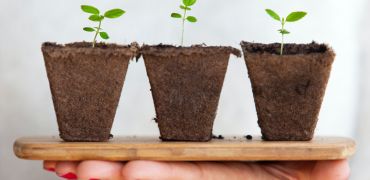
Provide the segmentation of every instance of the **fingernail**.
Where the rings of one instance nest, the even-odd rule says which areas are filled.
[[[61,177],[67,179],[71,179],[69,180],[73,179],[77,179],[77,178],[76,174],[72,173],[69,173],[65,174],[59,177]]]
[[[44,168],[46,171],[55,172],[55,168]]]

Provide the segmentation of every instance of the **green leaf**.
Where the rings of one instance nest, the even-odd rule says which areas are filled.
[[[94,32],[96,30],[94,28],[88,27],[84,27],[83,30],[87,32]]]
[[[106,40],[109,39],[109,35],[105,32],[101,32],[99,33],[101,38]]]
[[[294,12],[290,13],[286,19],[287,22],[295,22],[301,19],[307,15],[307,14],[306,12],[302,12],[298,11],[299,12]]]
[[[181,5],[180,6],[181,9],[190,11],[191,9],[191,8]]]
[[[177,13],[172,13],[171,16],[173,18],[182,18],[182,15]]]
[[[113,9],[111,10],[110,10],[106,12],[105,11],[104,17],[111,18],[117,18],[121,16],[125,13],[125,11],[121,9]]]
[[[279,15],[277,13],[270,9],[266,9],[267,14],[269,15],[274,19],[278,21],[281,21],[281,19]]]
[[[91,15],[89,18],[89,20],[96,22],[102,21],[104,18],[104,16],[96,15]]]
[[[284,35],[289,34],[291,33],[285,29],[280,29],[278,31],[282,34]]]
[[[186,19],[190,22],[194,23],[197,22],[197,18],[193,16],[188,16]]]
[[[87,13],[98,15],[100,12],[97,8],[89,5],[81,5],[82,12],[83,11]]]
[[[183,0],[183,4],[186,6],[191,6],[195,4],[196,2],[196,0]]]

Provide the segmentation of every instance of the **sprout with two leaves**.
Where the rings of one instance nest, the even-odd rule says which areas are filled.
[[[98,34],[101,38],[106,40],[109,39],[109,36],[107,32],[102,31],[103,29],[101,28],[102,22],[105,18],[109,18],[112,19],[120,17],[125,13],[125,11],[121,9],[113,9],[106,12],[102,15],[100,13],[99,9],[98,9],[95,7],[88,5],[82,5],[81,7],[82,11],[87,12],[85,13],[91,14],[88,19],[94,22],[98,22],[98,26],[96,27],[84,27],[83,30],[87,32],[95,32],[95,33],[92,46],[94,48],[96,44]]]
[[[197,18],[193,16],[187,16],[187,12],[192,10],[191,7],[192,6],[196,3],[196,0],[182,0],[183,5],[180,5],[180,9],[184,10],[183,11],[183,15],[182,15],[178,13],[172,13],[171,16],[173,18],[177,18],[182,19],[182,31],[181,42],[181,46],[183,45],[184,39],[185,23],[186,19],[187,21],[193,23],[197,22]]]
[[[280,54],[283,55],[284,45],[284,35],[290,34],[290,32],[289,31],[285,29],[285,24],[288,22],[294,22],[298,21],[307,15],[307,13],[305,12],[299,11],[290,13],[286,18],[281,18],[277,13],[270,9],[266,9],[267,14],[269,15],[274,19],[280,22],[282,27],[278,30],[282,36],[282,38]]]

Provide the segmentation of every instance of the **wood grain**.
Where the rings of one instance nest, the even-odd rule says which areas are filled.
[[[158,138],[150,137],[117,137],[108,142],[102,143],[74,143],[64,142],[56,137],[25,137],[17,140],[14,144],[14,152],[16,156],[22,159],[35,160],[66,160],[70,161],[87,160],[103,160],[118,161],[141,160],[180,161],[278,161],[297,160],[301,161],[306,160],[330,160],[350,158],[355,152],[356,146],[354,140],[348,138],[334,137],[318,137],[311,141],[307,142],[266,142],[259,139],[250,140],[240,137],[230,137],[223,140],[213,140],[207,143],[191,142],[162,142]]]

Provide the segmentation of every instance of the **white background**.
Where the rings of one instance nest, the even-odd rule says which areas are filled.
[[[17,137],[35,135],[53,135],[58,133],[54,111],[40,47],[42,42],[49,41],[63,43],[86,40],[91,42],[93,34],[82,32],[82,26],[95,25],[87,20],[88,16],[80,11],[80,4],[90,4],[99,7],[102,11],[118,7],[128,11],[122,18],[113,20],[107,19],[102,26],[112,37],[108,42],[114,42],[126,44],[135,41],[140,43],[153,44],[163,43],[178,44],[180,40],[180,21],[168,17],[174,11],[178,11],[179,0],[107,0],[103,1],[61,0],[0,0],[0,164],[0,179],[8,180],[31,179],[57,179],[53,176],[43,171],[40,162],[19,160],[12,154],[12,144]],[[370,175],[364,171],[370,167],[364,164],[366,158],[370,161],[369,149],[366,153],[366,137],[370,138],[370,125],[366,120],[369,103],[367,72],[370,68],[366,61],[367,55],[365,45],[370,45],[370,38],[365,29],[370,26],[364,18],[370,14],[365,12],[370,7],[365,0],[280,0],[276,1],[260,0],[200,0],[190,13],[198,18],[199,23],[186,25],[186,45],[204,43],[211,45],[225,45],[238,47],[241,40],[269,43],[279,41],[280,37],[277,31],[280,25],[265,14],[264,8],[272,8],[284,16],[293,10],[304,10],[310,14],[298,23],[288,24],[286,28],[292,32],[286,39],[289,42],[308,43],[313,40],[330,44],[336,50],[337,55],[321,112],[316,135],[325,135],[346,136],[356,138],[359,144],[359,152],[351,164],[353,169],[353,179],[369,179]],[[227,135],[260,134],[250,85],[244,60],[232,57],[226,77],[214,129],[214,133]],[[113,135],[149,135],[158,136],[159,132],[155,123],[151,120],[155,115],[150,89],[143,62],[141,59],[138,63],[131,62],[113,128]]]

